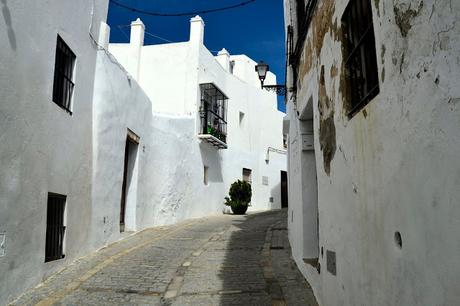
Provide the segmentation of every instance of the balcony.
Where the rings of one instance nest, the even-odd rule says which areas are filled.
[[[227,97],[212,83],[200,84],[201,96],[201,103],[199,113],[201,122],[200,130],[198,138],[220,149],[227,149],[227,120],[226,122],[227,114]]]

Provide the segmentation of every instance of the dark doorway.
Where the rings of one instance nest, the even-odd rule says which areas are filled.
[[[288,206],[288,183],[287,172],[285,171],[281,171],[281,204],[282,208],[287,208]]]
[[[137,149],[139,142],[139,137],[135,134],[132,131],[128,130],[128,134],[126,140],[124,157],[124,161],[123,178],[121,199],[120,216],[120,232],[125,232],[126,210],[129,188],[132,182],[133,176],[133,172],[136,158],[137,154]]]

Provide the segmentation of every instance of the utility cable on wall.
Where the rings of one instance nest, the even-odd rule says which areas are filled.
[[[241,2],[237,4],[224,7],[217,8],[204,10],[200,10],[188,12],[172,13],[164,13],[148,11],[135,8],[115,0],[110,0],[111,3],[115,5],[130,11],[142,14],[154,16],[169,17],[191,16],[201,14],[205,14],[223,11],[233,9],[247,5],[256,1],[257,0],[248,0]]]

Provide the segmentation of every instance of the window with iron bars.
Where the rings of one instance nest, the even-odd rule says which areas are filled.
[[[351,117],[361,109],[379,93],[379,86],[377,60],[373,22],[371,4],[370,0],[350,0],[342,18],[342,27],[344,35],[344,42],[346,75],[348,90],[347,102],[349,107],[348,115]]]
[[[206,134],[211,135],[223,142],[226,143],[227,137],[227,97],[212,83],[200,84],[201,96],[200,116],[201,118],[201,134]]]
[[[73,76],[76,57],[75,55],[60,36],[58,34],[57,41],[55,60],[54,80],[53,89],[53,101],[61,107],[70,113],[71,113],[71,102],[73,93],[74,85]]]
[[[64,216],[66,197],[67,196],[50,193],[48,194],[47,213],[46,242],[45,251],[45,262],[47,262],[64,258],[63,250],[64,236],[66,227],[64,225]]]

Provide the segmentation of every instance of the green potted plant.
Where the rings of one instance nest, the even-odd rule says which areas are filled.
[[[232,184],[229,191],[229,197],[225,197],[225,205],[230,206],[234,214],[245,214],[251,201],[252,193],[251,185],[245,181],[238,180]]]

